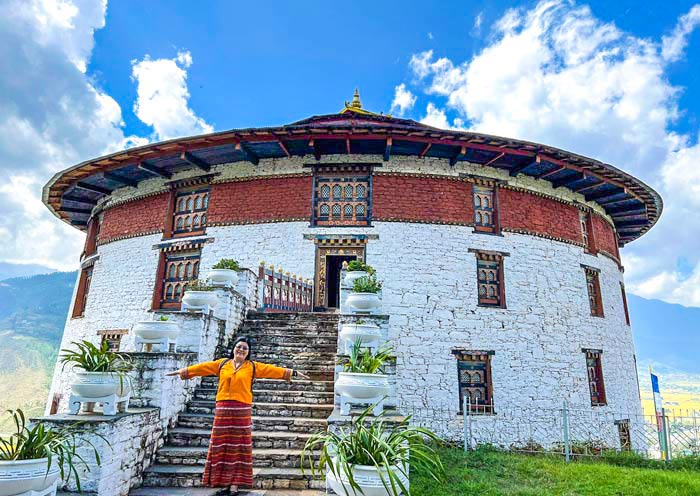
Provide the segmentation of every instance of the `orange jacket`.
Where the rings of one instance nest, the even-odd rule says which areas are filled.
[[[224,358],[213,361],[205,362],[184,368],[179,376],[183,379],[188,379],[200,376],[219,376],[218,388],[216,397],[216,401],[233,400],[252,405],[252,377],[253,369],[252,364],[249,360],[245,361],[238,370],[234,370],[234,361],[230,360],[223,366],[219,373],[219,368]],[[255,378],[262,378],[291,380],[293,370],[262,363],[255,361]]]

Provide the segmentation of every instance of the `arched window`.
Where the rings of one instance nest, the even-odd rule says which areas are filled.
[[[339,199],[341,198],[342,190],[341,186],[337,184],[333,186],[333,198],[335,199]]]
[[[352,199],[353,195],[353,186],[351,185],[346,185],[344,189],[345,189],[345,198],[348,199]]]
[[[356,216],[362,218],[360,217],[365,217],[366,213],[365,209],[365,205],[361,204],[356,206]]]
[[[353,213],[353,209],[352,205],[348,204],[347,203],[344,207],[344,216],[347,218],[351,218]]]
[[[332,207],[332,213],[333,217],[340,217],[341,213],[341,206],[338,204],[334,204]]]
[[[198,228],[200,225],[200,219],[199,215],[195,215],[193,219],[193,228]]]
[[[187,205],[186,210],[189,211],[193,210],[193,200],[190,196],[187,201]]]
[[[320,207],[320,215],[325,217],[329,215],[329,212],[330,208],[328,204],[322,204]]]
[[[321,197],[325,199],[328,199],[330,196],[330,187],[327,185],[323,185],[321,188]]]
[[[358,199],[363,198],[365,198],[366,194],[366,187],[362,184],[361,184],[356,187],[356,194]]]
[[[200,196],[198,196],[195,201],[195,209],[199,210],[200,209],[202,208],[202,197]]]

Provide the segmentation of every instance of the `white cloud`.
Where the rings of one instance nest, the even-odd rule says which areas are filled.
[[[427,35],[428,39],[433,40],[434,38],[434,37],[432,32],[428,32]]]
[[[391,105],[391,112],[396,112],[400,117],[408,111],[412,109],[415,104],[417,97],[411,93],[411,91],[407,89],[405,84],[403,83],[395,87],[395,96]]]
[[[147,55],[142,61],[132,61],[132,76],[137,84],[137,100],[134,106],[134,112],[141,121],[153,127],[157,138],[165,140],[177,137],[208,133],[213,132],[213,127],[197,116],[187,104],[190,96],[187,85],[187,69],[192,65],[192,58],[189,52],[185,51],[177,54],[174,59],[159,59],[153,60]]]
[[[475,18],[471,33],[473,36],[477,36],[480,34],[483,21],[483,12],[479,12],[479,13]]]
[[[664,36],[662,39],[662,54],[665,59],[669,61],[674,61],[679,59],[682,55],[687,43],[687,37],[696,27],[700,27],[700,5],[696,5],[691,8],[689,12],[680,18],[674,30],[670,36]]]
[[[449,127],[449,114],[456,115],[452,127],[465,126],[477,131],[546,143],[609,162],[639,177],[659,191],[665,199],[665,211],[657,226],[623,251],[628,287],[640,295],[686,304],[700,305],[700,299],[693,287],[694,276],[685,278],[675,271],[676,260],[684,258],[693,266],[700,265],[700,218],[697,214],[700,188],[700,152],[696,137],[677,135],[669,129],[682,116],[677,107],[679,89],[669,83],[667,63],[681,56],[689,34],[699,22],[700,6],[695,6],[680,19],[672,35],[658,41],[633,37],[613,24],[599,20],[587,6],[577,6],[572,1],[542,1],[531,10],[509,9],[493,26],[489,44],[479,53],[464,61],[436,58],[432,50],[412,55],[410,66],[419,84],[424,84],[425,93],[445,100],[444,106],[430,104],[423,122],[440,127]]]

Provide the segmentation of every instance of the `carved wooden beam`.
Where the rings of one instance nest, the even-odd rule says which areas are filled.
[[[180,158],[191,165],[196,167],[200,169],[205,172],[209,172],[211,167],[208,163],[186,151],[181,154]]]

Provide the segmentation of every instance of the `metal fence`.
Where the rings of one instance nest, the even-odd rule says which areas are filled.
[[[700,455],[700,411],[678,411],[668,410],[660,421],[662,428],[658,429],[657,416],[615,411],[606,407],[582,408],[571,407],[565,402],[558,408],[530,407],[503,407],[496,405],[475,405],[465,402],[461,411],[455,406],[436,407],[432,406],[416,407],[400,406],[400,413],[411,416],[411,423],[429,428],[445,439],[463,445],[466,451],[484,443],[519,452],[560,454],[568,460],[574,457],[599,456],[609,450],[635,452],[645,457],[659,459],[669,459],[680,456]]]

